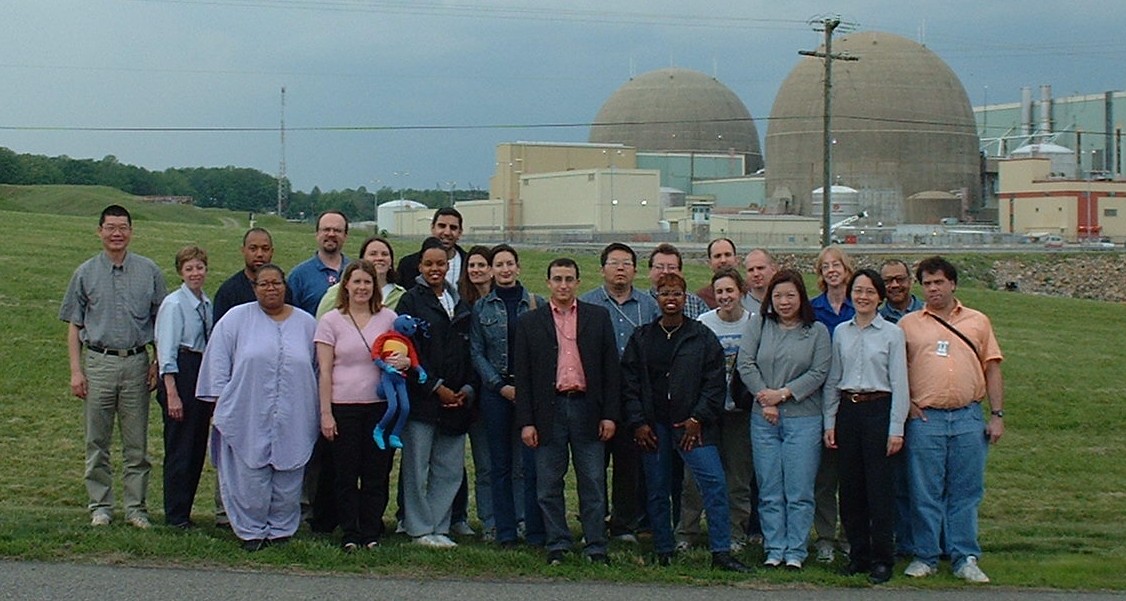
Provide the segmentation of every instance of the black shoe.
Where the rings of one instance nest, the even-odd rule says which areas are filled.
[[[188,530],[193,528],[196,526],[195,523],[190,520],[176,523],[170,523],[169,527],[180,530]]]
[[[587,561],[593,564],[600,565],[610,565],[610,561],[608,556],[603,553],[595,553],[587,556]]]
[[[503,550],[514,550],[518,548],[518,541],[514,540],[508,540],[506,541],[500,541],[496,543],[499,548]]]
[[[886,564],[874,564],[869,574],[869,582],[873,584],[882,584],[888,582],[892,576],[892,567]]]
[[[287,545],[291,541],[292,537],[288,536],[283,536],[272,539],[267,539],[267,545],[272,546],[280,546]]]
[[[656,565],[663,567],[669,567],[672,563],[675,557],[676,553],[674,552],[667,552],[663,553],[658,553],[656,556]]]
[[[244,551],[251,552],[256,552],[265,548],[268,544],[266,539],[251,539],[242,541],[241,547]]]
[[[713,552],[711,565],[713,569],[717,569],[725,571],[744,573],[748,573],[753,570],[734,557],[728,552]]]
[[[862,573],[865,573],[869,571],[869,566],[867,562],[856,560],[850,560],[849,562],[843,570],[843,574],[847,576],[851,576]]]
[[[550,566],[558,566],[563,564],[566,556],[566,551],[562,550],[553,550],[548,552],[547,557],[547,564]]]

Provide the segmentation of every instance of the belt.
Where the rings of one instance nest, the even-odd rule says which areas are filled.
[[[891,400],[891,392],[882,391],[862,392],[843,390],[840,393],[840,399],[850,401],[856,403]]]
[[[585,390],[571,389],[573,390],[557,390],[556,393],[557,396],[567,398],[577,398],[585,396]]]
[[[108,349],[88,344],[87,343],[86,348],[91,351],[98,354],[118,356],[123,358],[133,356],[139,354],[144,353],[147,348],[143,345],[127,349]]]

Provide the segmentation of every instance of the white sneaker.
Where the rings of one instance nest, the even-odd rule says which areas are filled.
[[[111,524],[112,520],[111,516],[109,514],[102,512],[97,512],[92,515],[91,521],[91,525],[97,527],[107,526]]]
[[[921,578],[936,574],[937,569],[915,558],[907,567],[904,572],[904,575],[915,578]]]
[[[435,541],[438,548],[448,549],[458,547],[457,543],[444,534],[431,534],[431,538]]]
[[[830,563],[834,561],[835,555],[832,541],[823,539],[815,543],[817,561],[824,563]]]
[[[633,544],[637,544],[638,540],[635,534],[626,532],[622,534],[614,535],[612,538],[615,540],[627,543]]]
[[[468,523],[464,521],[460,521],[451,525],[450,529],[453,534],[461,536],[474,536],[476,533]]]
[[[777,558],[767,558],[763,564],[765,567],[772,568],[776,568],[782,566],[782,560]]]
[[[954,572],[955,576],[971,583],[986,583],[990,582],[989,577],[977,566],[977,558],[973,556],[968,556],[961,567]]]
[[[443,535],[431,534],[418,537],[414,539],[414,543],[425,547],[439,549],[444,549],[456,547],[456,543]]]
[[[744,541],[732,540],[730,547],[730,553],[739,553],[744,549],[745,545]]]
[[[152,526],[149,518],[143,515],[136,515],[128,519],[128,523],[134,527],[139,529],[146,530],[150,529]]]
[[[690,542],[686,541],[678,541],[675,548],[677,552],[687,552],[691,550],[692,546]]]
[[[795,559],[790,559],[785,562],[785,568],[792,570],[803,570],[803,565],[802,561]]]

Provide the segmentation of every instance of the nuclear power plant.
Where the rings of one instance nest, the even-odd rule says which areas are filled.
[[[921,44],[890,33],[858,31],[835,39],[831,52],[851,59],[834,62],[831,91],[830,232],[840,242],[934,244],[1011,242],[1053,236],[1077,242],[1106,238],[1126,240],[1126,181],[1121,181],[1121,128],[1114,115],[1126,94],[1119,92],[1054,99],[1045,85],[1037,102],[1026,87],[1020,103],[974,107],[959,77],[939,56]],[[803,246],[820,244],[824,157],[824,58],[800,57],[779,88],[770,111],[763,152],[754,118],[735,92],[713,76],[685,68],[665,68],[630,77],[596,111],[587,141],[559,142],[514,141],[497,146],[489,199],[459,203],[468,232],[507,239],[699,241],[725,235],[740,244]],[[399,234],[426,234],[429,210],[405,207],[392,220]]]

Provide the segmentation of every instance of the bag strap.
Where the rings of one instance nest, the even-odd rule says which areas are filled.
[[[975,344],[963,333],[947,321],[935,314],[930,312],[925,313],[936,320],[942,325],[956,335],[971,348],[980,361],[981,360],[981,356]]]

